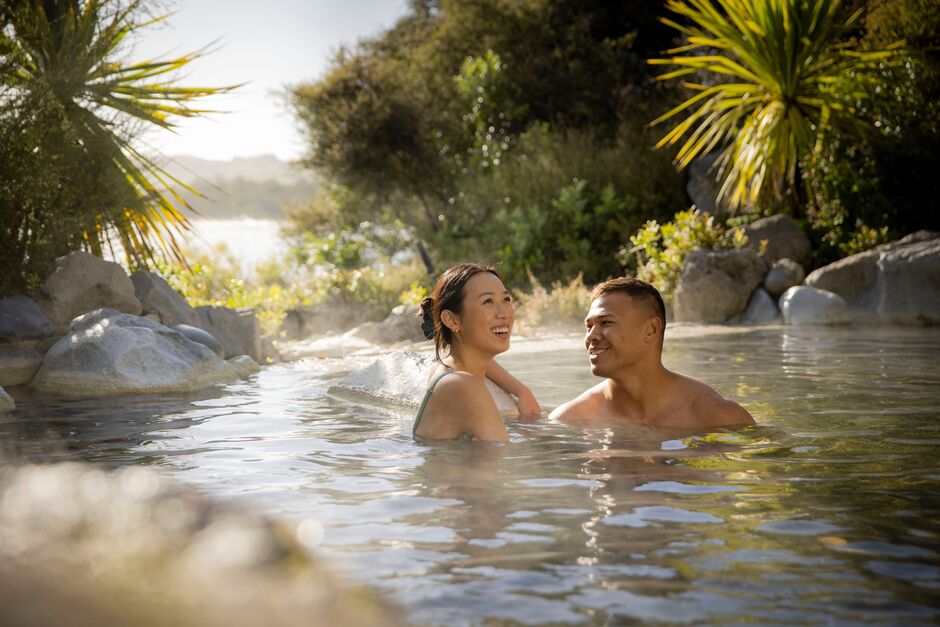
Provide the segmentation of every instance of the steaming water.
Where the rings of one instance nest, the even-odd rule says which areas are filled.
[[[90,460],[106,465],[149,464],[220,499],[241,502],[286,520],[315,519],[303,526],[307,539],[349,574],[407,609],[413,622],[432,624],[621,624],[630,621],[676,623],[933,624],[940,613],[940,368],[940,329],[791,329],[767,328],[723,333],[674,333],[667,340],[666,365],[703,379],[747,406],[760,426],[739,431],[691,436],[626,427],[582,429],[562,424],[510,424],[512,444],[500,447],[466,443],[420,444],[410,438],[410,419],[328,397],[325,390],[368,359],[319,359],[269,367],[250,380],[199,395],[92,401],[23,401],[14,413],[0,420],[0,454],[26,461]],[[524,342],[502,361],[532,386],[546,406],[553,406],[594,383],[576,339]]]

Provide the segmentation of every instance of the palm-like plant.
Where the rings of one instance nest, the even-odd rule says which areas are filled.
[[[665,18],[661,20],[686,36],[688,44],[668,51],[673,57],[648,60],[652,64],[675,67],[657,78],[706,77],[684,85],[698,93],[654,121],[655,125],[687,111],[692,111],[663,137],[656,147],[684,142],[677,152],[677,165],[681,170],[698,157],[721,147],[723,151],[716,164],[723,179],[719,197],[734,209],[753,206],[771,191],[778,199],[788,194],[798,206],[802,186],[800,160],[819,153],[827,130],[835,127],[863,133],[868,128],[854,106],[862,91],[879,80],[878,65],[897,57],[900,44],[885,50],[861,50],[845,35],[860,20],[860,10],[844,21],[839,20],[841,0],[668,0],[665,7],[685,19],[683,24]]]
[[[35,147],[19,154],[40,153],[36,167],[60,168],[46,180],[61,187],[94,177],[96,193],[71,203],[63,200],[68,195],[47,198],[45,205],[34,198],[5,197],[11,212],[19,213],[17,221],[5,222],[4,239],[19,244],[22,262],[29,263],[31,245],[50,238],[42,232],[58,221],[80,231],[58,239],[60,247],[82,247],[100,255],[115,235],[132,265],[161,253],[182,260],[178,238],[190,225],[180,209],[187,206],[173,185],[190,189],[168,173],[153,155],[143,153],[136,141],[141,130],[153,125],[172,130],[175,119],[201,115],[209,110],[192,107],[197,100],[234,88],[177,87],[172,75],[199,56],[201,51],[173,59],[124,63],[120,58],[122,46],[134,32],[156,20],[140,18],[143,0],[11,0],[0,13],[0,104],[6,111],[5,123],[38,127],[32,135],[22,134],[23,142],[35,141]],[[71,170],[61,165],[69,161]]]

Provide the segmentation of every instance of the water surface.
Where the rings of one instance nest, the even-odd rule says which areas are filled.
[[[41,462],[80,459],[108,465],[147,464],[220,500],[240,502],[282,519],[302,520],[305,539],[349,574],[407,609],[413,622],[431,624],[619,624],[628,622],[818,624],[933,624],[940,614],[940,368],[940,329],[766,328],[709,333],[678,329],[667,338],[664,360],[670,367],[702,379],[747,407],[760,425],[743,430],[691,435],[628,427],[581,428],[547,422],[510,425],[511,445],[417,444],[410,436],[410,418],[330,397],[325,390],[371,358],[315,359],[267,367],[249,380],[192,395],[95,401],[23,401],[13,414],[0,418],[0,453],[9,460]],[[577,338],[524,342],[501,361],[532,387],[545,406],[552,407],[595,383]]]

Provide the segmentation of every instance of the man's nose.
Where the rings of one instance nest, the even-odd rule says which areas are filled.
[[[597,325],[591,325],[586,328],[585,342],[589,342],[593,339],[599,338],[598,327]]]

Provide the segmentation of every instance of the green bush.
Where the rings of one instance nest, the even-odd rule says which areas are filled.
[[[619,254],[622,263],[627,264],[635,254],[638,268],[637,277],[653,284],[660,290],[666,300],[670,299],[675,290],[684,260],[690,251],[696,248],[717,250],[742,247],[748,242],[742,227],[725,228],[710,214],[694,209],[676,213],[673,221],[661,225],[654,220],[647,222],[645,226],[630,238],[631,247],[622,249]]]

